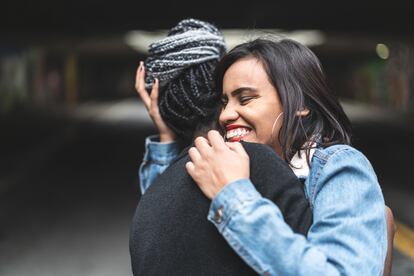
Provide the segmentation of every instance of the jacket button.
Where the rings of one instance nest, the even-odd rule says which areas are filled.
[[[216,223],[221,223],[222,221],[223,211],[224,207],[222,206],[220,206],[215,213],[214,219]]]

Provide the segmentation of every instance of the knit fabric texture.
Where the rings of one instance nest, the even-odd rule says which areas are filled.
[[[177,158],[154,182],[140,199],[132,222],[130,236],[130,249],[132,270],[135,275],[257,275],[234,251],[212,223],[207,218],[211,202],[202,192],[186,171],[185,164],[190,160],[187,147]],[[250,177],[258,192],[264,197],[275,203],[279,208],[286,222],[294,232],[306,235],[312,223],[312,211],[304,192],[303,185],[294,174],[286,162],[281,159],[270,146],[261,144],[241,142],[250,158]],[[243,253],[242,247],[237,251]]]

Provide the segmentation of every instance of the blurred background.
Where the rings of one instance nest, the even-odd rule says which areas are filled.
[[[295,39],[309,46],[321,60],[332,88],[338,95],[354,126],[354,145],[368,156],[376,170],[387,204],[393,210],[397,223],[392,275],[414,275],[414,196],[412,158],[414,151],[414,39],[412,19],[414,12],[409,1],[396,0],[388,3],[377,1],[252,1],[248,3],[224,1],[171,1],[167,2],[74,0],[70,1],[7,1],[2,1],[0,21],[0,275],[131,275],[128,243],[130,222],[139,198],[137,170],[143,156],[144,138],[155,130],[134,90],[135,72],[139,61],[145,58],[147,44],[166,35],[167,30],[183,19],[191,17],[211,22],[223,30],[229,47],[259,35],[276,34]]]

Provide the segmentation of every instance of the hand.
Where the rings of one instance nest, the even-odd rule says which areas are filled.
[[[150,95],[149,96],[145,86],[145,70],[143,62],[141,61],[136,73],[136,79],[135,86],[137,93],[142,100],[151,118],[158,130],[160,135],[160,142],[169,142],[175,140],[175,135],[171,129],[166,125],[161,116],[159,112],[158,103],[159,87],[159,83],[158,79],[155,79]]]
[[[239,142],[231,143],[225,143],[218,131],[213,130],[208,132],[208,140],[202,137],[197,137],[195,140],[195,147],[190,148],[188,152],[190,157],[191,161],[186,163],[186,169],[189,174],[197,184],[201,190],[209,199],[213,199],[225,185],[236,180],[244,178],[249,178],[249,157],[243,147]]]

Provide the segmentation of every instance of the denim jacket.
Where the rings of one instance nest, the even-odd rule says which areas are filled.
[[[347,145],[336,145],[324,149],[320,148],[314,152],[309,173],[305,180],[305,193],[309,201],[313,212],[314,220],[307,237],[293,233],[289,226],[284,222],[282,214],[276,205],[264,198],[258,193],[249,179],[237,180],[225,186],[211,202],[208,218],[242,259],[258,273],[262,275],[382,275],[387,247],[386,220],[383,196],[374,171],[370,163],[362,153]],[[178,153],[178,146],[173,142],[168,144],[156,142],[156,136],[149,136],[146,141],[146,152],[139,171],[141,190],[143,194],[155,178],[164,171]]]

